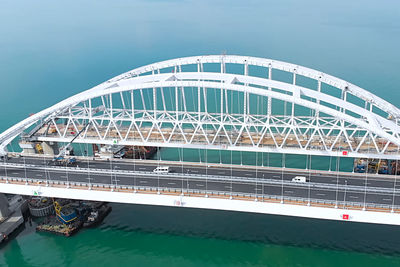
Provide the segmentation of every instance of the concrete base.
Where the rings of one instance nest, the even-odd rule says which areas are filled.
[[[52,156],[57,155],[59,152],[58,143],[56,142],[43,142],[41,143],[43,150],[44,154]]]
[[[12,184],[0,184],[0,191],[8,193],[52,197],[99,201],[134,204],[183,207],[222,210],[259,213],[290,216],[343,221],[395,225],[400,225],[400,214],[398,213],[371,211],[351,210],[335,208],[296,205],[290,204],[231,199],[226,199],[207,197],[157,194],[156,192],[146,194],[142,193],[107,191],[80,189],[64,188],[47,186],[24,185]]]
[[[21,210],[23,205],[26,204],[26,200],[25,202],[21,197],[22,196],[14,196],[14,197],[10,202],[10,214],[5,220],[0,223],[0,243],[7,239],[9,235],[15,231],[24,221],[23,215]]]
[[[21,211],[16,211],[15,213],[11,215],[11,216],[1,223],[0,224],[0,243],[7,239],[9,235],[17,229],[24,221]]]

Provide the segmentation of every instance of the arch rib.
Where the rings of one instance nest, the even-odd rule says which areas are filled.
[[[287,103],[291,103],[293,109],[295,105],[303,106],[315,111],[315,114],[325,113],[339,120],[359,127],[369,134],[377,151],[380,151],[373,137],[378,136],[388,141],[385,147],[392,143],[400,147],[400,127],[398,123],[400,116],[400,110],[382,99],[356,86],[334,77],[311,69],[283,62],[260,58],[236,56],[201,56],[175,59],[148,65],[120,75],[86,91],[73,96],[22,121],[0,134],[0,154],[5,155],[6,147],[14,138],[40,120],[52,120],[67,110],[71,113],[71,108],[83,102],[88,101],[90,113],[92,111],[91,100],[101,96],[105,108],[104,96],[109,97],[110,111],[105,110],[111,116],[112,122],[117,129],[114,120],[118,120],[123,114],[119,114],[114,118],[111,98],[113,94],[120,94],[124,107],[126,107],[122,93],[131,91],[133,104],[133,91],[140,90],[144,108],[146,108],[143,97],[143,89],[152,89],[154,110],[148,113],[149,118],[156,119],[159,112],[156,107],[157,100],[156,88],[164,88],[171,87],[182,90],[184,109],[186,113],[185,93],[183,88],[189,87],[198,88],[198,96],[200,100],[200,88],[215,88],[221,90],[221,124],[211,143],[214,143],[219,132],[227,134],[226,130],[223,124],[223,104],[224,92],[231,91],[242,92],[248,99],[250,94],[274,99],[281,100]],[[293,74],[293,83],[287,83],[271,79],[271,68],[289,72]],[[318,81],[318,91],[296,85],[296,75],[302,75]],[[342,90],[342,99],[321,92],[320,87],[321,82],[334,86]],[[248,65],[268,68],[269,75],[267,79],[249,75]],[[226,64],[241,64],[245,66],[243,75],[226,72]],[[366,101],[365,109],[348,101],[345,96],[349,92]],[[254,142],[249,132],[251,121],[247,121],[248,108],[244,108],[245,124],[240,131],[248,133],[253,146],[259,142]],[[208,63],[219,63],[221,67],[221,72],[204,72],[204,65]],[[395,120],[390,120],[373,112],[374,105],[388,114]],[[182,72],[182,66],[192,64],[197,65],[197,72]],[[194,138],[185,137],[181,124],[175,124],[174,130],[177,126],[184,137],[185,144]],[[147,138],[142,136],[143,143],[148,141],[150,134],[154,127],[160,129],[161,125],[153,124]],[[173,73],[160,73],[160,69],[173,67]],[[327,106],[321,103],[328,104],[339,107],[339,111]],[[322,137],[323,134],[318,127],[314,133]],[[129,128],[135,127],[140,134],[140,128],[133,122]],[[128,135],[124,136],[117,130],[120,139],[126,139]],[[171,140],[172,134],[167,138],[163,138],[164,142]],[[165,102],[164,95],[161,96],[165,112]],[[200,103],[197,117],[201,119]],[[132,103],[132,120],[134,120],[134,108]],[[294,133],[301,148],[302,146],[295,131]],[[349,134],[344,130],[347,141],[349,141]],[[283,145],[291,130],[289,130],[281,146]],[[201,126],[195,130],[205,132]],[[178,121],[178,109],[176,108],[176,118]],[[270,129],[262,134],[272,133]],[[366,102],[371,103],[368,110]],[[73,126],[78,129],[73,120],[72,121]],[[151,75],[143,75],[150,71]],[[356,115],[348,115],[348,111]],[[295,120],[293,112],[291,120]],[[211,142],[206,138],[208,146]],[[96,127],[97,133],[100,137],[100,133]],[[229,141],[231,145],[237,142]],[[285,93],[273,90],[278,89]],[[248,106],[247,100],[243,103]],[[86,102],[84,106],[87,112]],[[326,151],[327,146],[323,143]]]

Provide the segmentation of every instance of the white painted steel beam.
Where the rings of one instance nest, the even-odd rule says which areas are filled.
[[[86,143],[92,142],[106,144],[110,141],[111,132],[116,131],[119,144],[134,145],[219,149],[242,151],[271,152],[338,156],[341,144],[347,145],[349,152],[346,156],[399,159],[399,151],[393,151],[393,146],[400,147],[399,109],[380,98],[356,86],[342,80],[308,68],[273,60],[238,56],[202,56],[183,58],[156,63],[136,69],[118,76],[93,88],[71,97],[22,121],[0,134],[0,154],[5,154],[7,145],[27,128],[40,121],[50,121],[56,129],[58,136],[36,135],[37,140],[67,142],[72,138],[67,129],[72,126],[75,133],[87,122],[92,122],[97,138],[90,137],[86,129],[75,142]],[[295,83],[301,75],[317,81],[318,88],[306,88]],[[252,109],[250,99],[254,95],[266,104],[266,110],[259,112],[257,103],[257,114],[251,113]],[[229,103],[229,96],[242,94],[243,107],[241,115],[234,111],[236,103]],[[291,74],[291,81],[285,82],[275,80],[271,73],[275,70],[285,71]],[[337,97],[321,89],[325,83],[342,91],[341,96]],[[274,113],[273,100],[283,101],[284,105],[284,115]],[[251,66],[263,67],[266,78],[261,78],[251,74]],[[296,106],[307,108],[314,113],[309,116],[296,116]],[[254,140],[261,132],[264,139],[267,136],[275,142],[273,146]],[[242,67],[242,74],[230,73],[227,64],[237,64]],[[213,114],[209,111],[212,104],[207,98],[215,91],[215,105],[220,105]],[[364,108],[347,100],[349,94],[365,102]],[[67,119],[66,127],[60,129],[54,122],[61,118]],[[218,71],[207,72],[206,64],[218,63]],[[101,99],[102,106],[94,106],[93,102],[97,97]],[[136,132],[141,140],[134,140],[128,135]],[[286,103],[290,104],[292,114],[286,115]],[[151,140],[151,134],[161,135],[161,140]],[[298,147],[286,143],[293,138],[297,141]],[[188,100],[185,90],[192,90],[192,99]],[[112,104],[120,98],[122,109]],[[183,70],[185,65],[194,65],[191,71]],[[134,103],[137,97],[143,108],[136,107]],[[238,140],[245,137],[249,139],[248,145]],[[172,101],[172,110],[167,109],[168,101]],[[125,92],[130,99],[130,103],[123,98]],[[174,135],[182,136],[181,141],[175,140]],[[151,89],[151,97],[143,92]],[[172,131],[168,137],[164,135],[166,130]],[[197,91],[197,106],[195,102],[194,91]],[[194,129],[191,133],[187,128],[188,124]],[[313,145],[318,139],[321,144],[317,146]],[[157,99],[159,89],[162,99]],[[149,131],[144,125],[152,125]],[[170,100],[164,95],[169,92]],[[202,143],[195,140],[202,137]],[[189,111],[192,104],[195,110]],[[175,91],[171,96],[171,87]],[[368,152],[364,149],[368,143]],[[170,67],[172,71],[164,71]],[[162,108],[157,107],[162,103]]]

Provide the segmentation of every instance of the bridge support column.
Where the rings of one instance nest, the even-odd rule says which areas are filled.
[[[20,141],[19,146],[23,149],[22,154],[28,155],[31,154],[39,154],[52,155],[50,156],[56,155],[60,152],[59,151],[58,143],[54,142],[38,142]]]
[[[58,143],[54,142],[42,142],[41,145],[43,149],[43,152],[44,154],[53,156],[58,154],[59,152]]]
[[[20,148],[24,149],[22,150],[22,154],[34,154],[36,153],[34,145],[32,142],[21,141],[19,144]]]
[[[10,215],[9,204],[7,199],[5,195],[1,193],[0,196],[0,219],[2,219],[6,218]]]

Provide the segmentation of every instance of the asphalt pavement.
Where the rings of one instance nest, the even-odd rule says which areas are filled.
[[[320,173],[314,174],[310,172],[296,172],[285,169],[279,170],[256,169],[228,168],[222,166],[174,165],[170,165],[171,173],[167,175],[150,173],[158,166],[165,166],[164,162],[144,161],[137,161],[127,162],[114,159],[110,161],[98,160],[79,160],[73,168],[62,168],[49,158],[27,157],[9,158],[0,168],[0,176],[15,177],[68,182],[91,183],[121,185],[126,186],[183,189],[206,191],[215,191],[236,194],[266,195],[304,198],[339,201],[353,202],[362,204],[367,203],[393,205],[400,205],[400,193],[394,192],[393,188],[399,189],[393,178],[386,178],[382,175],[368,174],[363,174],[359,176]],[[308,177],[309,182],[300,184],[291,182],[292,178],[299,175]],[[19,167],[12,166],[11,164],[19,164]]]

